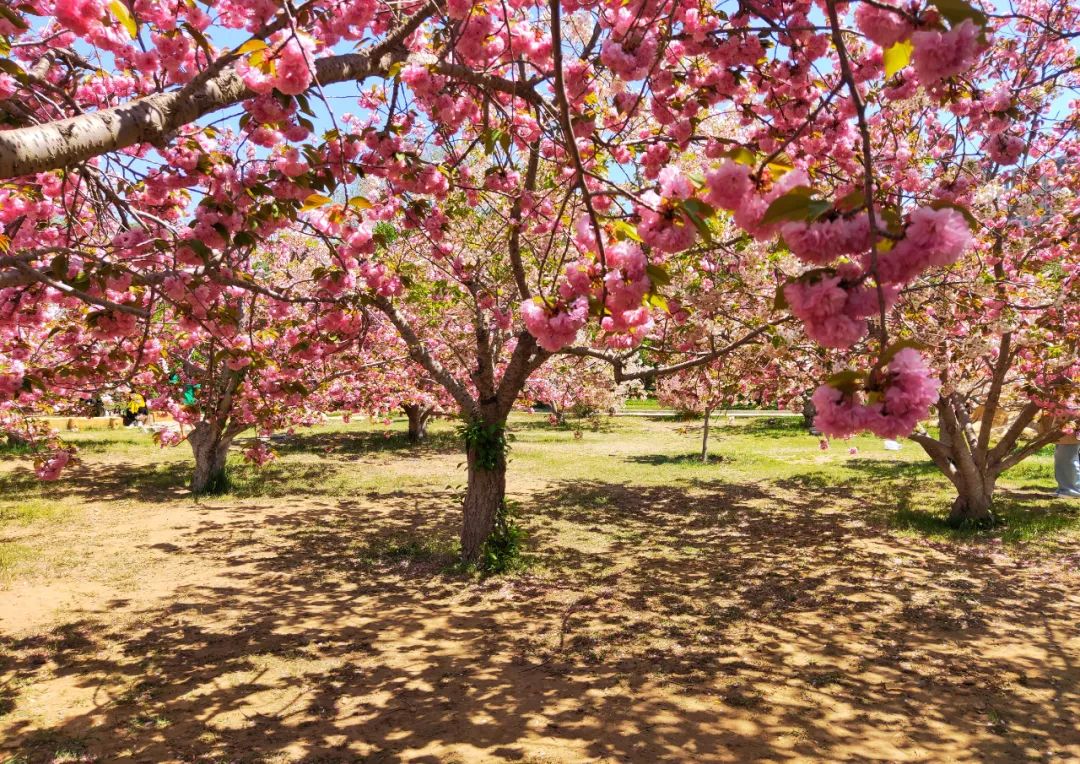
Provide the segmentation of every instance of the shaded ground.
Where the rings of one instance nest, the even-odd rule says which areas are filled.
[[[718,428],[714,465],[694,462],[694,426],[635,420],[581,435],[531,426],[517,428],[510,492],[524,506],[531,551],[527,573],[482,581],[453,572],[461,461],[447,436],[413,452],[378,433],[322,430],[283,446],[282,460],[260,473],[235,469],[236,493],[196,504],[185,496],[185,452],[158,452],[126,434],[93,441],[72,480],[44,487],[26,478],[25,465],[11,459],[0,468],[0,548],[10,552],[0,590],[0,762],[101,761],[180,762],[347,762],[1080,761],[1080,585],[1077,505],[1045,499],[1046,459],[1028,465],[1005,485],[1006,529],[960,541],[944,536],[939,516],[948,496],[908,445],[899,460],[862,440],[859,455],[825,452],[789,425]]]

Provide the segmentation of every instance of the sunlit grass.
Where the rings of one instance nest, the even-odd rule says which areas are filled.
[[[1045,449],[1002,477],[996,508],[999,524],[988,531],[954,530],[945,524],[953,489],[916,444],[905,440],[900,451],[886,451],[880,439],[862,436],[820,450],[819,439],[805,432],[801,418],[769,417],[715,421],[710,432],[710,462],[700,462],[701,420],[676,421],[633,417],[575,421],[571,428],[552,427],[544,414],[521,414],[511,418],[512,447],[508,486],[511,497],[523,503],[525,525],[544,507],[529,507],[528,494],[550,483],[679,488],[690,494],[719,486],[750,486],[782,496],[824,496],[834,509],[903,534],[938,540],[979,541],[999,539],[1004,543],[1054,547],[1080,539],[1080,503],[1053,497],[1052,449]],[[262,468],[245,463],[239,452],[253,441],[253,432],[240,437],[227,466],[230,489],[227,496],[200,499],[211,506],[240,499],[315,497],[335,499],[417,496],[439,502],[453,512],[466,483],[456,419],[433,420],[426,443],[409,445],[403,417],[388,423],[358,418],[347,424],[337,421],[273,438],[279,459]],[[191,465],[189,447],[158,448],[147,434],[133,428],[63,433],[64,439],[79,447],[82,463],[61,481],[45,485],[32,476],[29,458],[11,453],[0,470],[0,529],[60,522],[80,503],[97,500],[141,502],[193,501],[187,491]],[[20,538],[9,554],[8,568],[29,555]]]

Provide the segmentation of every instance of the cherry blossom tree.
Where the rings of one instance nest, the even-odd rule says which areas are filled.
[[[196,460],[190,488],[196,495],[211,490],[221,482],[229,449],[237,436],[252,428],[263,438],[278,430],[319,423],[326,408],[326,386],[341,376],[353,374],[364,365],[363,347],[367,339],[367,321],[363,310],[320,311],[318,303],[280,301],[240,288],[213,290],[189,283],[164,285],[183,312],[166,309],[159,314],[165,325],[158,332],[170,335],[161,363],[148,366],[135,380],[157,393],[150,406],[170,413],[182,429],[157,432],[161,445],[174,445],[186,439]],[[244,457],[260,465],[274,458],[273,451],[260,439],[244,452]]]
[[[354,0],[296,5],[229,0],[209,7],[126,0],[28,0],[0,17],[1,44],[12,53],[0,76],[0,178],[0,221],[4,226],[0,289],[78,297],[120,327],[151,310],[161,285],[194,269],[221,289],[249,290],[287,303],[293,286],[250,255],[275,235],[300,231],[322,247],[320,311],[360,302],[388,319],[415,362],[452,397],[465,420],[469,473],[462,544],[464,557],[475,560],[505,495],[505,420],[530,375],[558,351],[586,354],[613,364],[616,380],[655,377],[715,361],[746,345],[773,341],[791,313],[813,341],[830,348],[864,347],[870,368],[818,391],[818,410],[841,431],[910,432],[938,398],[938,378],[917,351],[891,341],[888,316],[899,296],[927,271],[961,262],[976,241],[958,201],[920,176],[894,176],[888,158],[905,156],[877,125],[894,117],[889,103],[952,116],[954,154],[980,150],[1004,162],[1031,140],[971,106],[1017,69],[1013,60],[1042,61],[1039,87],[1056,93],[1076,71],[1066,52],[1077,25],[1068,0],[1032,2],[992,17],[961,0],[905,4],[791,0],[739,3],[524,1],[507,4]],[[704,258],[732,279],[718,297],[731,317],[714,336],[681,347],[666,342],[668,324],[695,320],[688,306],[701,282],[691,271]],[[812,269],[799,273],[772,270],[782,298],[750,316],[739,310],[749,293],[758,306],[759,274],[782,247]],[[651,357],[649,369],[626,371],[639,346]],[[332,105],[347,95],[360,110],[338,115]]]
[[[617,384],[613,380],[610,366],[602,361],[588,357],[558,356],[542,366],[529,378],[523,395],[531,401],[549,406],[554,424],[563,424],[568,412],[586,413],[609,412],[621,407],[629,397],[643,395],[644,387],[639,381]]]
[[[950,515],[954,523],[989,523],[996,481],[1003,472],[1080,426],[1080,301],[1080,256],[1074,244],[1079,235],[1076,165],[1030,156],[1021,166],[987,170],[971,209],[980,221],[979,261],[954,268],[937,278],[926,278],[905,300],[899,315],[900,330],[930,350],[941,379],[937,434],[921,432],[912,435],[955,486],[958,494]],[[1034,144],[1037,152],[1054,137],[1048,136]],[[1076,136],[1065,139],[1077,150]]]

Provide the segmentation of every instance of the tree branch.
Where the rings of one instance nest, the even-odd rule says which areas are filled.
[[[209,76],[197,77],[181,89],[140,98],[119,106],[44,124],[0,132],[0,180],[71,166],[103,154],[143,143],[162,144],[180,128],[206,115],[256,96],[231,66]],[[418,11],[366,52],[319,58],[314,64],[316,80],[324,84],[346,81],[361,81],[372,75],[384,75],[395,62],[404,60],[408,53],[401,43],[440,7],[440,0],[429,0]]]

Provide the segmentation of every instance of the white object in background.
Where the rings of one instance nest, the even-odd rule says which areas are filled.
[[[893,451],[897,451],[901,450],[901,443],[891,439],[887,439],[883,441],[885,450]]]

